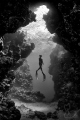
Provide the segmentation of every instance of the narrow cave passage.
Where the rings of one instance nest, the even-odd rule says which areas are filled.
[[[25,37],[24,38],[28,44],[34,43],[35,47],[31,54],[26,58],[28,62],[30,69],[30,74],[32,75],[33,79],[33,91],[39,91],[45,95],[45,101],[49,102],[50,101],[53,99],[54,93],[54,81],[53,83],[51,75],[49,75],[48,70],[50,63],[50,56],[52,49],[56,47],[56,43],[52,43],[54,42],[52,40],[55,35],[56,34],[51,34],[48,30],[46,26],[46,23],[43,18],[43,15],[48,15],[46,14],[50,11],[49,10],[46,5],[40,5],[42,6],[38,6],[34,11],[31,11],[35,13],[33,14],[36,14],[36,19],[35,17],[36,21],[35,22],[31,22],[26,26],[19,29],[19,32],[24,34]],[[39,56],[41,53],[44,62],[43,69],[45,76],[46,74],[46,79],[44,83],[43,80],[43,76],[40,70],[39,69],[38,74],[39,80],[36,80],[35,74],[37,69],[39,68],[39,62],[38,64]]]
[[[50,63],[50,55],[52,50],[49,48],[48,47],[45,53],[45,51],[43,52],[39,51],[37,52],[33,52],[28,56],[27,60],[30,68],[30,72],[33,78],[33,91],[39,91],[45,95],[45,100],[48,102],[52,100],[54,95],[54,82],[52,81],[52,77],[51,76],[48,72],[49,67]],[[37,80],[35,75],[37,68],[38,70],[39,65],[38,61],[40,53],[41,55],[42,53],[42,57],[44,62],[43,68],[42,66],[44,72],[46,76],[46,79],[43,83],[43,76],[40,70],[38,72],[38,80]]]

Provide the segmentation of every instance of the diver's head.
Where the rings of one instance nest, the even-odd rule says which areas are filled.
[[[42,57],[42,55],[39,55],[39,57]]]

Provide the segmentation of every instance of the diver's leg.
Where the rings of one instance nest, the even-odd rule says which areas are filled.
[[[36,77],[38,74],[38,70],[41,68],[39,67],[36,71]]]
[[[40,67],[36,70],[37,73],[38,71],[40,68]]]
[[[42,66],[40,66],[40,67],[42,74],[44,74],[42,68]]]
[[[36,77],[38,81],[38,70],[41,68],[39,67],[36,71]]]
[[[46,75],[44,73],[42,69],[42,65],[40,68],[42,72],[44,79],[46,79]]]

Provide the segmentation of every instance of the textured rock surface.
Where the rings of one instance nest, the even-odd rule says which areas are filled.
[[[2,39],[1,37],[0,40],[0,69],[1,67],[0,72],[0,120],[11,120],[15,119],[20,120],[21,116],[21,115],[18,109],[16,109],[14,102],[11,102],[13,101],[7,99],[7,95],[10,90],[11,85],[15,76],[10,72],[12,67],[13,68],[16,64],[16,63],[19,59],[20,58],[18,49],[16,54],[14,51],[14,56],[12,56],[12,51],[10,51],[9,46],[10,45],[5,46],[7,47],[6,49],[4,45],[4,49],[5,48],[3,51],[3,47],[1,43]],[[28,23],[29,21],[27,17],[28,15],[29,17],[28,7],[29,6],[23,3],[25,3],[24,1],[20,1],[20,3],[15,0],[14,2],[9,0],[10,1],[6,1],[2,0],[4,1],[0,1],[0,37],[4,36],[4,34],[9,33],[7,32],[11,33],[15,32],[19,27]],[[26,8],[26,11],[23,10]],[[6,95],[6,100],[4,100],[5,98]],[[26,13],[27,15],[26,17],[25,15]],[[23,15],[25,18],[24,20]],[[21,11],[21,12],[19,11],[20,9]],[[20,43],[20,42],[21,41],[17,42]],[[15,46],[16,48],[18,47],[16,46]],[[15,59],[16,57],[16,61]],[[22,3],[24,4],[21,4]]]
[[[2,99],[4,100],[0,101],[0,120],[11,120],[15,119],[20,120],[21,116],[21,114],[19,110],[17,108],[16,110],[15,103],[14,102],[8,99],[4,98]]]
[[[28,61],[25,61],[22,66],[19,67],[15,72],[15,81],[11,90],[10,94],[11,98],[18,99],[22,101],[29,102],[39,102],[40,100],[40,102],[45,98],[44,95],[39,92],[34,92],[33,90],[32,79],[33,81],[31,74],[30,73],[29,66],[27,62]]]
[[[55,97],[58,101],[59,99],[59,109],[61,109],[67,112],[68,111],[70,111],[80,109],[80,91],[79,93],[80,82],[79,77],[80,79],[80,54],[79,50],[80,48],[79,44],[80,36],[80,20],[78,19],[80,15],[80,5],[78,0],[61,0],[56,2],[55,5],[58,10],[61,17],[61,21],[60,19],[59,23],[55,30],[54,27],[54,18],[53,14],[51,17],[51,21],[49,21],[49,17],[48,15],[48,19],[44,19],[47,21],[47,26],[49,30],[53,33],[54,31],[59,37],[59,39],[56,39],[55,43],[56,42],[62,45],[67,51],[67,52],[60,61],[59,59],[58,61],[57,56],[55,59],[53,54],[51,57],[51,63],[50,70],[50,74],[53,75],[54,84],[55,92],[56,92]],[[56,60],[56,64],[54,67],[54,63]],[[55,71],[56,68],[56,73]]]
[[[50,32],[56,32],[58,35],[60,39],[59,38],[56,42],[63,45],[65,49],[66,49],[70,52],[66,59],[62,59],[61,63],[62,65],[60,75],[57,80],[57,83],[59,84],[54,83],[56,88],[60,87],[57,90],[58,94],[55,94],[57,99],[60,99],[59,104],[60,109],[65,110],[65,105],[68,101],[70,104],[70,108],[66,106],[66,110],[76,109],[80,109],[80,90],[79,92],[80,83],[79,79],[80,75],[79,70],[80,72],[80,52],[79,54],[80,46],[80,42],[79,44],[80,36],[80,18],[79,20],[80,12],[80,7],[79,0],[54,0],[54,4],[52,1],[51,4],[53,8],[55,6],[59,13],[60,21],[58,21],[58,23],[54,25],[54,24],[56,21],[56,19],[54,23],[54,15],[52,15],[50,19],[49,15],[47,19],[45,17],[45,19],[47,22],[47,26]],[[28,2],[25,0],[19,0],[21,1],[16,0],[12,1],[8,0],[1,0],[0,3],[0,36],[4,36],[5,33],[12,33],[16,31],[19,27],[24,26],[29,23],[29,17]],[[2,52],[0,52],[0,65],[5,66],[6,62],[8,63],[8,66],[5,67],[7,68],[1,67],[0,74],[1,77],[0,82],[0,89],[3,89],[2,86],[4,86],[2,82],[5,78],[12,65],[13,64],[8,61],[6,61],[7,58],[5,57],[3,58]],[[69,67],[67,66],[68,62],[67,63],[63,60],[70,58],[70,63]],[[54,71],[50,74],[53,75]],[[0,46],[0,51],[1,51],[1,47],[3,46]],[[62,104],[64,100],[64,104],[62,106]],[[7,119],[6,117],[5,115],[5,119]],[[7,55],[10,56],[10,55],[11,54]],[[4,75],[3,73],[4,70]],[[65,91],[63,92],[60,91]],[[18,61],[18,58],[17,59]],[[73,98],[75,99],[72,99]]]
[[[19,0],[21,1],[15,0],[13,1],[9,0],[4,1],[6,0],[1,0],[0,3],[0,36],[2,36],[6,33],[14,33],[12,32],[16,33],[15,32],[19,27],[24,26],[30,22],[32,20],[34,20],[34,16],[32,12],[31,11],[30,12],[28,8],[29,6],[29,2],[25,0]]]

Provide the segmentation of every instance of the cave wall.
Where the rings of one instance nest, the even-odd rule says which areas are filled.
[[[80,12],[80,7],[79,0],[54,0],[54,2],[48,1],[45,2],[50,3],[51,7],[54,8],[54,6],[59,15],[56,18],[56,19],[59,18],[59,20],[60,21],[54,22],[54,15],[48,16],[47,19],[45,15],[44,19],[45,19],[47,23],[47,27],[50,32],[53,33],[55,32],[59,37],[59,38],[56,42],[62,45],[72,56],[72,61],[71,63],[73,67],[74,71],[73,73],[74,73],[73,77],[71,78],[71,82],[73,78],[74,79],[73,82],[74,85],[76,89],[74,91],[76,90],[75,94],[75,98],[73,104],[74,102],[75,106],[74,108],[79,108],[80,105],[78,101],[77,103],[77,107],[76,107],[75,100],[79,99],[79,94],[80,94],[78,90],[79,86],[80,85],[79,80],[80,62],[80,52],[79,54],[80,46],[79,40],[80,38],[80,18],[79,20]],[[35,3],[39,3],[39,1],[36,1],[34,0],[34,2],[23,0],[17,1],[19,0],[10,1],[12,0],[1,0],[0,3],[0,37],[2,37],[7,33],[14,33],[19,27],[27,25],[31,20],[35,20],[35,16],[33,15],[34,14],[30,15],[31,11],[29,11],[28,6],[29,8],[29,4],[34,5]],[[5,75],[9,70],[9,66],[12,67],[9,65],[7,69]],[[66,95],[64,95],[61,93],[62,94],[61,97],[62,99],[62,96],[65,96],[66,99]],[[40,3],[44,2],[46,1],[40,1]],[[72,97],[69,97],[69,101],[70,99]],[[63,83],[63,79],[61,82]],[[1,75],[3,74],[1,73],[0,73]],[[51,73],[52,75],[54,74],[52,73]],[[71,77],[69,76],[68,76],[69,78]],[[77,89],[76,86],[77,86],[78,86]],[[57,96],[59,93],[58,91],[58,93]],[[77,79],[77,83],[76,81]],[[55,23],[57,24],[54,24]],[[72,102],[71,103],[72,105]]]
[[[43,18],[45,19],[47,23],[47,27],[48,29],[51,33],[55,32],[58,36],[60,38],[54,41],[53,39],[53,41],[63,46],[67,51],[67,52],[60,61],[56,60],[56,64],[58,64],[59,73],[57,70],[55,73],[55,67],[56,69],[57,65],[54,66],[55,59],[53,54],[51,54],[51,59],[50,74],[53,75],[54,86],[55,92],[55,96],[53,101],[56,100],[60,101],[58,103],[59,110],[60,109],[65,111],[69,111],[76,110],[80,109],[79,99],[80,91],[79,93],[80,80],[79,82],[80,74],[80,55],[79,50],[80,52],[80,28],[80,22],[79,18],[80,14],[80,7],[79,0],[74,1],[70,0],[60,0],[62,1],[58,1],[57,5],[56,3],[56,7],[59,11],[60,16],[61,15],[60,21],[57,23],[59,23],[55,29],[54,28],[54,17],[52,14],[51,19],[52,19],[50,23],[48,19],[48,15],[46,20],[46,16]]]

